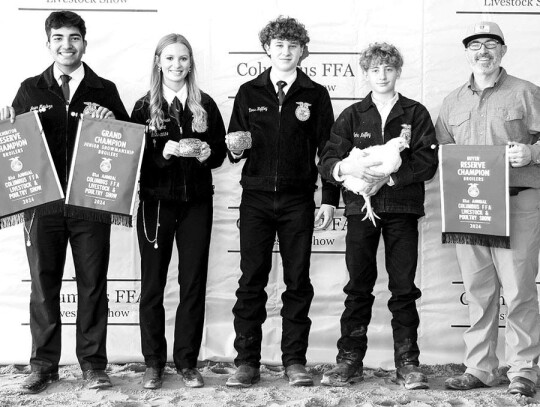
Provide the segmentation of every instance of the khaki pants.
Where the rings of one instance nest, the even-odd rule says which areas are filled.
[[[459,244],[455,246],[468,302],[469,317],[471,327],[463,334],[466,347],[465,356],[465,363],[468,373],[472,374],[488,385],[497,384],[496,373],[499,363],[496,353],[498,334],[500,289],[502,288],[508,310],[505,335],[505,359],[509,368],[508,375],[509,379],[519,376],[529,379],[536,383],[539,370],[537,364],[540,353],[540,321],[537,289],[535,280],[538,270],[538,259],[540,247],[540,189],[527,189],[510,198],[511,250]]]

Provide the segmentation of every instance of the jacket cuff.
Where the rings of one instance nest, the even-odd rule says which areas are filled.
[[[323,186],[322,190],[321,203],[322,204],[326,204],[331,205],[337,208],[339,204],[340,194],[340,188],[334,185],[330,184]]]

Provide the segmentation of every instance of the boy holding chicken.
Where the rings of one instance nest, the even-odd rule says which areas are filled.
[[[388,306],[392,314],[394,353],[397,380],[408,389],[428,388],[427,378],[419,368],[419,349],[417,343],[417,333],[419,318],[415,302],[422,294],[414,283],[417,264],[418,238],[418,219],[424,215],[424,182],[434,176],[438,165],[435,132],[429,113],[423,105],[396,92],[395,85],[401,73],[403,58],[395,46],[387,43],[373,43],[360,54],[360,64],[364,75],[372,90],[362,101],[345,109],[333,126],[330,139],[322,153],[319,170],[324,179],[340,184],[350,176],[363,181],[364,187],[361,192],[342,189],[348,225],[346,240],[346,264],[351,278],[343,290],[347,296],[341,320],[341,336],[338,342],[337,366],[323,375],[322,385],[337,386],[362,380],[363,359],[367,349],[367,333],[374,297],[372,293],[377,276],[376,256],[381,233],[385,244],[385,257],[391,295]],[[402,163],[394,173],[388,173],[378,170],[392,155],[380,155],[376,158],[370,157],[368,150],[361,151],[357,159],[346,159],[353,148],[365,149],[371,146],[382,145],[396,137],[403,137],[409,146],[400,153]],[[369,197],[374,212],[379,218],[372,222],[364,218],[365,197]]]

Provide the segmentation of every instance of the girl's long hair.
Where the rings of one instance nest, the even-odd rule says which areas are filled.
[[[182,44],[188,49],[191,64],[190,69],[185,79],[187,88],[187,106],[193,114],[193,130],[197,132],[204,132],[207,128],[207,113],[204,109],[201,103],[201,92],[196,83],[196,67],[192,47],[186,38],[179,34],[172,33],[165,36],[160,39],[156,47],[150,80],[149,102],[150,118],[149,125],[150,129],[159,129],[163,127],[164,119],[162,108],[164,100],[162,89],[162,72],[158,65],[159,59],[164,48],[171,44],[178,43]]]

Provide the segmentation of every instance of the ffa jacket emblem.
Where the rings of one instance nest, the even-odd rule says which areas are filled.
[[[100,168],[102,172],[106,173],[110,171],[111,169],[111,158],[102,158],[103,160],[100,164]]]
[[[295,111],[295,114],[298,120],[302,121],[306,121],[308,120],[310,116],[310,112],[309,108],[310,104],[306,102],[297,102],[298,106]]]
[[[469,186],[468,191],[467,191],[470,197],[471,196],[473,198],[479,197],[478,196],[480,192],[477,183],[470,183]]]
[[[404,138],[407,142],[409,145],[411,140],[411,135],[412,129],[411,125],[407,124],[402,124],[402,129],[400,135],[400,137]]]
[[[100,106],[99,104],[92,102],[85,102],[83,103],[87,106],[84,109],[83,114],[87,115],[91,115],[93,113],[97,111],[97,110]]]
[[[12,171],[16,172],[20,171],[23,167],[23,163],[19,160],[19,157],[14,157],[16,158],[10,158],[11,161],[10,166]]]

